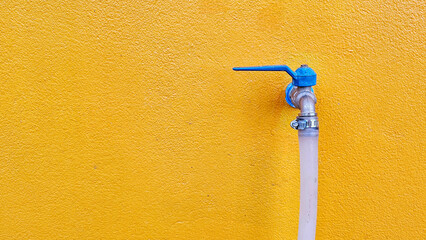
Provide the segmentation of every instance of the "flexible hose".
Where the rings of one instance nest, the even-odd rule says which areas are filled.
[[[303,130],[298,130],[300,158],[300,202],[299,219],[298,240],[315,240],[317,209],[318,181],[318,128],[307,128]]]

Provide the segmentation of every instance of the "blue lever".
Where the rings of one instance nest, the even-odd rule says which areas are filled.
[[[273,65],[269,66],[265,66],[243,67],[237,67],[233,68],[233,70],[238,71],[284,71],[288,73],[292,78],[292,84],[295,86],[303,87],[307,87],[316,85],[316,74],[313,69],[309,67],[306,65],[300,65],[302,66],[295,71],[295,72],[285,65]]]
[[[272,65],[268,66],[263,66],[245,67],[234,67],[233,70],[236,71],[284,71],[288,73],[292,78],[294,78],[296,77],[296,73],[287,66],[285,65]]]

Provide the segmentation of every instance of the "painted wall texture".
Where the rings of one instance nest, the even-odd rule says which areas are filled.
[[[232,72],[232,66],[286,64],[294,69],[305,62],[318,73],[317,98],[320,121],[319,200],[317,239],[426,239],[425,152],[425,54],[425,2],[412,0],[330,1],[103,1],[60,0],[56,1],[2,1],[0,8],[0,239],[296,239],[298,219],[299,169],[297,132],[288,127],[299,111],[285,105],[284,88],[291,78],[286,74],[270,72]]]

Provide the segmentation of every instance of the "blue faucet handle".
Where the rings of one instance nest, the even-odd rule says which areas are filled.
[[[316,85],[316,74],[312,68],[308,67],[308,65],[300,65],[302,66],[295,71],[295,72],[285,65],[271,65],[269,66],[264,66],[242,67],[236,67],[232,69],[235,71],[284,71],[288,73],[292,78],[292,84],[295,86],[303,87],[307,87]]]
[[[233,70],[236,71],[284,71],[288,73],[292,78],[294,78],[296,77],[296,73],[287,66],[285,65],[271,65],[267,66],[262,66],[244,67],[234,67]]]

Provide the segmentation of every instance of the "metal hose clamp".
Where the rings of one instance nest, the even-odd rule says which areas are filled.
[[[309,128],[319,128],[319,122],[317,117],[298,117],[290,123],[290,125],[293,129],[298,130],[303,130]]]

